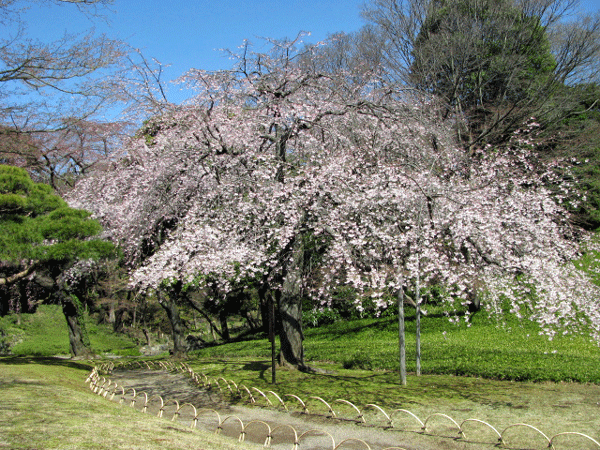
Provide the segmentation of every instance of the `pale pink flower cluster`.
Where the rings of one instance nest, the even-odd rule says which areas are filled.
[[[470,157],[453,143],[451,125],[440,120],[430,102],[395,94],[348,85],[346,77],[322,76],[270,57],[250,61],[245,52],[234,71],[213,73],[190,71],[185,80],[199,91],[193,102],[160,119],[158,133],[148,143],[144,137],[135,138],[111,171],[81,181],[69,200],[73,206],[91,209],[123,249],[131,270],[132,283],[143,289],[157,289],[165,280],[178,279],[188,282],[216,281],[223,292],[254,279],[277,287],[294,241],[310,236],[323,243],[320,265],[305,273],[304,292],[327,304],[335,287],[348,284],[383,308],[401,286],[411,286],[418,273],[422,286],[443,285],[449,302],[468,303],[476,292],[490,311],[501,313],[501,304],[508,302],[513,313],[531,315],[548,333],[583,330],[590,325],[595,339],[600,337],[599,289],[569,262],[579,254],[565,211],[544,187],[542,176],[530,168],[527,149],[497,150],[485,149]],[[516,143],[530,145],[517,135]]]

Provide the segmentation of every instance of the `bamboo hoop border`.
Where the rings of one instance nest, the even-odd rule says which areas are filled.
[[[543,437],[548,442],[548,448],[554,448],[554,439],[566,435],[577,436],[587,440],[595,445],[600,449],[600,442],[587,434],[575,431],[559,432],[549,437],[544,432],[532,425],[520,422],[508,425],[500,432],[488,422],[475,418],[468,418],[459,423],[452,417],[443,413],[435,413],[428,415],[424,422],[414,413],[406,409],[395,409],[389,414],[381,407],[372,403],[365,405],[362,410],[352,403],[344,399],[337,399],[332,402],[340,402],[352,407],[358,412],[357,423],[367,423],[363,413],[370,407],[383,414],[387,421],[387,427],[394,428],[393,418],[394,412],[405,412],[420,423],[422,433],[427,433],[427,423],[434,417],[442,417],[447,419],[455,425],[459,434],[459,438],[466,442],[475,442],[469,440],[463,430],[463,424],[471,422],[482,424],[494,432],[498,437],[497,445],[505,445],[505,439],[506,431],[518,427],[523,427],[533,430]],[[177,400],[173,400],[178,408],[171,420],[174,421],[180,410],[184,405],[190,405],[194,410],[194,419],[190,428],[195,428],[198,417],[202,411],[212,411],[216,413],[219,423],[214,433],[219,433],[224,422],[231,418],[238,420],[242,428],[239,438],[243,441],[242,436],[245,432],[246,427],[252,423],[264,423],[268,426],[268,433],[265,439],[264,447],[269,447],[272,439],[272,433],[281,428],[288,427],[294,430],[295,438],[294,449],[298,448],[300,438],[309,432],[302,433],[299,438],[296,431],[291,425],[281,425],[271,429],[268,424],[259,420],[253,420],[246,424],[237,416],[231,415],[222,419],[217,411],[209,408],[202,408],[198,410],[190,403],[185,403],[180,406]],[[111,374],[117,366],[113,361],[95,366],[85,380],[92,392],[107,399],[112,381],[105,377],[101,377],[100,372]],[[204,388],[211,388],[213,384],[223,391],[218,380],[222,379],[230,393],[234,394],[231,384],[235,387],[235,394],[241,397],[243,390],[248,396],[248,402],[256,406],[256,400],[252,394],[252,390],[258,392],[266,401],[269,407],[276,407],[264,392],[254,386],[249,388],[242,384],[238,386],[233,380],[227,380],[223,377],[213,378],[211,382],[208,376],[202,373],[204,379],[202,383]],[[176,364],[172,362],[135,361],[119,365],[120,366],[133,365],[150,370],[156,370],[156,364],[163,370],[174,372],[186,373],[200,385],[199,377],[187,363],[183,362]],[[122,389],[119,403],[123,403],[127,394],[133,390],[133,396],[129,406],[134,407],[138,396],[144,394],[145,400],[142,412],[145,412],[149,400],[157,396],[161,399],[160,418],[168,401],[164,402],[158,393],[150,397],[143,391],[137,393],[134,388],[128,388],[120,386],[115,381],[110,400],[113,399],[118,389]],[[292,394],[285,394],[281,396],[271,390],[266,392],[274,396],[285,410],[289,411],[287,404],[283,401],[283,397],[291,397],[297,400],[302,406],[302,413],[308,414],[307,404],[299,396]],[[315,396],[308,397],[319,401],[328,407],[329,418],[338,418],[331,404],[322,398]],[[333,450],[340,448],[345,442],[352,441],[362,442],[370,450],[370,446],[361,439],[349,438],[340,442]],[[401,447],[388,447],[382,450],[405,450]],[[323,430],[315,430],[325,434],[330,434]]]

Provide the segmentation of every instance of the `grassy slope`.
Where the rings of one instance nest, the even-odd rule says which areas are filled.
[[[7,334],[18,341],[11,349],[12,354],[23,356],[42,356],[69,355],[69,339],[66,321],[59,305],[40,305],[36,314],[20,314],[21,322],[20,326],[16,324],[16,316],[7,316],[0,319],[0,327],[4,328]],[[108,326],[95,324],[93,320],[87,320],[88,334],[93,351],[99,354],[112,353],[119,355],[139,355],[136,345],[125,336],[113,333]]]
[[[241,446],[234,440],[199,431],[195,431],[166,419],[159,419],[92,394],[83,383],[90,369],[89,364],[50,358],[0,358],[0,447],[16,449],[92,449],[105,450],[117,448],[158,450],[163,449],[200,448],[217,450],[251,448],[247,443]],[[279,385],[268,387],[282,393],[295,393],[305,398],[303,390],[330,400],[334,398],[350,399],[360,406],[371,400],[389,410],[391,406],[408,408],[422,418],[434,412],[446,413],[460,422],[467,418],[476,418],[488,421],[501,430],[511,424],[523,422],[536,426],[550,435],[562,431],[579,431],[596,438],[599,424],[597,400],[600,396],[600,386],[580,384],[516,383],[460,377],[429,375],[418,378],[411,376],[407,387],[399,387],[393,373],[381,371],[344,370],[332,364],[322,364],[337,373],[303,374],[293,371],[279,371]],[[221,373],[238,381],[247,379],[248,386],[267,385],[268,366],[262,361],[232,357],[221,361],[213,359],[191,361],[194,366],[207,368],[215,374]],[[512,448],[530,448],[531,443],[543,444],[536,434],[521,428],[510,435]],[[396,417],[396,427],[416,428],[413,421]],[[444,429],[444,421],[434,421],[428,426],[431,433]],[[464,448],[495,448],[488,444],[481,446],[466,443]],[[400,435],[418,441],[422,439],[411,433]],[[317,403],[312,402],[311,410],[318,413]],[[474,435],[475,429],[466,427],[466,431]],[[576,448],[568,444],[560,449]]]
[[[472,326],[451,324],[445,316],[432,316],[422,318],[421,350],[422,354],[422,372],[428,374],[441,374],[464,375],[497,379],[540,381],[570,381],[600,383],[600,349],[597,344],[580,335],[557,336],[552,341],[540,333],[540,329],[535,323],[513,319],[503,323],[492,321],[482,312],[473,317]],[[310,361],[328,361],[358,368],[398,370],[398,324],[395,318],[366,319],[349,322],[341,321],[328,326],[305,330],[305,356]],[[269,345],[266,339],[228,344],[199,351],[198,356],[269,356]],[[414,314],[408,313],[406,325],[406,346],[408,371],[415,371],[415,329]]]
[[[327,409],[320,402],[311,400],[311,396],[318,396],[331,403],[336,411],[342,407],[335,399],[342,399],[352,402],[362,410],[371,402],[381,407],[389,413],[396,409],[407,409],[423,420],[434,413],[442,413],[450,416],[460,423],[464,420],[473,418],[486,421],[501,431],[510,425],[518,423],[526,423],[538,428],[550,436],[556,433],[576,431],[600,440],[600,408],[598,404],[600,397],[600,386],[594,384],[517,382],[445,375],[409,375],[407,385],[401,387],[397,373],[387,371],[347,370],[334,363],[315,363],[315,367],[327,371],[322,373],[302,373],[297,371],[278,369],[277,374],[277,384],[272,386],[269,360],[265,359],[239,357],[232,355],[220,358],[210,357],[188,361],[197,373],[204,373],[213,378],[224,377],[251,388],[256,387],[264,392],[273,390],[295,409],[300,410],[300,405],[286,395],[296,395],[308,403],[310,411],[327,415]],[[523,445],[514,448],[529,448],[532,438],[535,442],[540,437],[526,430],[521,430],[514,436],[519,436]],[[418,431],[415,421],[406,416],[398,415],[395,420],[396,426]],[[374,420],[385,423],[375,410],[371,409],[369,413]],[[348,408],[346,417],[354,417],[352,411]],[[259,403],[265,402],[258,398]]]
[[[112,402],[91,393],[84,382],[90,370],[87,364],[49,358],[0,358],[0,448],[23,449],[92,449],[105,450],[119,448],[153,450],[188,448],[208,448],[218,450],[230,450],[243,448],[234,441],[208,433],[195,431],[167,420],[145,415],[128,407]]]
[[[570,381],[600,383],[600,348],[584,336],[566,335],[549,340],[539,329],[536,324],[526,320],[509,319],[503,324],[489,319],[483,311],[472,318],[472,326],[451,324],[445,316],[435,316],[433,309],[428,316],[422,318],[422,370],[424,374],[442,374],[465,375],[497,379],[539,381]],[[348,367],[370,369],[398,370],[398,342],[396,317],[379,319],[367,319],[352,321],[340,321],[328,326],[305,330],[305,354],[308,361],[344,364]],[[65,320],[58,306],[40,306],[38,313],[31,315],[21,314],[21,326],[15,325],[15,316],[0,317],[0,326],[21,342],[11,347],[14,355],[50,356],[69,353],[68,335]],[[113,334],[108,327],[89,322],[88,329],[93,350],[99,354],[138,355],[135,344],[122,335]],[[198,352],[197,356],[255,356],[261,358],[270,355],[270,347],[266,338],[211,347]],[[415,371],[415,331],[414,310],[407,309],[406,341],[408,371]]]

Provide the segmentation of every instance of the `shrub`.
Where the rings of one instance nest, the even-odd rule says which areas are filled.
[[[326,308],[321,310],[316,308],[307,312],[303,312],[303,325],[309,328],[313,328],[334,323],[342,319],[338,311],[332,309]]]

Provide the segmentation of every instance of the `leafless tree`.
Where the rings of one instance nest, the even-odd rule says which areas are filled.
[[[310,70],[323,73],[339,74],[344,72],[353,77],[360,83],[367,79],[381,76],[380,70],[382,65],[382,38],[375,26],[367,25],[355,32],[351,33],[338,32],[330,34],[321,45],[306,45],[307,52],[303,54],[301,65],[308,69],[307,65],[311,65]]]
[[[67,9],[75,8],[93,20],[104,20],[113,0],[1,0],[0,5],[0,19],[7,32],[0,42],[0,162],[25,167],[35,181],[50,183],[59,193],[70,187],[77,178],[90,170],[120,146],[120,139],[127,133],[131,135],[130,125],[120,119],[103,117],[107,110],[113,118],[127,102],[132,103],[131,95],[125,95],[124,86],[134,64],[131,55],[136,53],[124,42],[102,35],[97,35],[92,31],[77,35],[67,34],[54,42],[43,42],[29,38],[23,13],[26,9],[45,6],[63,6]]]
[[[19,10],[20,2],[10,0],[0,3],[0,14],[9,34],[0,41],[0,119],[4,125],[20,131],[57,129],[63,117],[89,118],[101,108],[112,104],[115,98],[114,75],[121,69],[123,61],[129,50],[126,44],[103,35],[96,35],[92,32],[81,35],[66,34],[59,40],[52,42],[42,42],[27,37],[27,25],[23,20]],[[110,4],[108,0],[49,0],[30,2],[29,7],[44,4],[73,4],[85,13],[96,16],[99,8]]]

